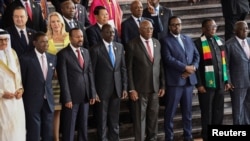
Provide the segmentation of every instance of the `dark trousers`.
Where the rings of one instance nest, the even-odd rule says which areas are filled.
[[[217,90],[215,89],[206,88],[206,93],[198,93],[199,103],[200,108],[201,112],[201,120],[202,130],[201,134],[203,139],[203,141],[207,141],[207,126],[210,125],[219,125],[223,123],[224,109],[224,99],[225,91],[222,89]]]
[[[183,133],[184,140],[191,140],[192,138],[192,102],[193,90],[194,86],[180,86],[176,87],[167,87],[166,90],[165,113],[164,117],[165,137],[165,141],[172,141],[174,140],[174,136],[173,127],[174,126],[173,119],[175,115],[179,102],[180,104],[181,111],[182,113],[182,117],[183,127],[184,135]]]
[[[117,94],[114,93],[110,95],[100,99],[101,101],[100,103],[96,103],[97,127],[98,141],[119,141],[119,122],[120,104],[120,99],[117,95]]]
[[[61,119],[61,124],[60,124],[62,132],[62,141],[74,141],[75,129],[76,124],[77,126],[77,141],[87,141],[88,139],[87,133],[88,125],[88,117],[89,103],[87,102],[83,102],[78,104],[73,104],[73,105],[72,109],[67,108],[63,105],[62,104]]]
[[[134,127],[135,141],[155,141],[157,140],[158,126],[158,120],[159,102],[159,98],[157,93],[138,93],[139,97],[138,101],[132,102],[133,121]],[[147,139],[143,139],[145,138],[145,134]],[[146,130],[146,134],[145,133],[145,128]]]
[[[32,108],[25,108],[26,122],[27,133],[26,138],[27,138],[26,141],[40,141],[42,138],[42,141],[53,141],[53,121],[54,111],[51,111],[49,107],[48,102],[45,98],[42,106],[41,108],[30,110]]]

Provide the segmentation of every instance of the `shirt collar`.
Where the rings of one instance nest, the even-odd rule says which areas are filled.
[[[41,54],[35,47],[35,52],[38,58],[40,58],[42,55],[46,57],[46,53],[45,52]]]
[[[138,18],[132,15],[131,15],[134,20],[137,21],[138,21],[139,18],[141,22],[141,17]]]

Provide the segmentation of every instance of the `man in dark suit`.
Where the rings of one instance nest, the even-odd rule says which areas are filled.
[[[150,21],[145,20],[140,23],[140,27],[139,29],[140,35],[128,43],[128,49],[125,54],[128,74],[128,84],[129,96],[132,101],[132,110],[134,126],[135,141],[143,141],[146,135],[146,140],[157,140],[158,126],[159,97],[162,97],[165,93],[164,73],[162,64],[161,55],[161,46],[158,40],[152,37],[153,31],[153,27]],[[146,133],[144,132],[146,128]]]
[[[225,40],[227,40],[234,35],[233,30],[234,24],[238,21],[245,20],[246,17],[250,10],[249,5],[249,0],[221,0],[222,9],[223,15],[225,22]]]
[[[71,0],[74,2],[76,11],[75,18],[77,20],[81,22],[81,24],[82,22],[84,26],[87,27],[91,25],[89,20],[86,8],[81,4],[80,5],[81,1],[82,0]]]
[[[169,19],[169,27],[170,33],[166,37],[161,40],[162,50],[162,54],[165,71],[166,87],[165,112],[164,122],[165,130],[165,141],[173,141],[174,136],[173,129],[173,119],[179,102],[182,110],[182,115],[184,135],[184,141],[192,141],[192,98],[194,86],[197,82],[196,76],[195,75],[195,71],[198,67],[199,63],[199,53],[196,48],[191,38],[185,35],[181,34],[181,18],[174,16]]]
[[[11,46],[16,52],[18,56],[19,57],[29,51],[34,49],[34,47],[32,41],[33,35],[34,35],[36,31],[25,26],[28,19],[28,16],[24,8],[20,6],[18,7],[16,7],[13,12],[13,17],[14,25],[11,26],[6,28],[10,35],[12,40],[11,41]],[[22,33],[23,31],[23,35]]]
[[[244,21],[237,21],[234,28],[235,36],[231,37],[230,39],[226,41],[225,45],[227,56],[228,65],[232,84],[233,84],[234,88],[230,93],[232,105],[233,123],[235,125],[249,125],[250,123],[250,117],[249,115],[250,111],[249,107],[250,103],[250,67],[249,69],[250,63],[249,59],[250,57],[249,52],[250,40],[247,36],[248,32],[248,24]]]
[[[36,2],[33,2],[33,0],[15,0],[15,1],[8,5],[6,8],[5,12],[3,16],[3,27],[5,28],[14,25],[13,18],[12,19],[14,9],[17,7],[21,6],[25,8],[27,13],[28,13],[28,20],[26,24],[26,26],[37,31],[46,31],[46,23],[43,19],[41,8]],[[30,11],[30,12],[27,11],[31,10]],[[27,3],[27,7],[26,5]]]
[[[121,33],[121,37],[123,45],[126,47],[126,44],[131,40],[139,36],[140,35],[139,30],[139,24],[141,21],[148,20],[152,22],[154,29],[153,33],[153,37],[157,39],[158,37],[158,32],[161,32],[163,29],[161,21],[159,17],[160,16],[155,15],[150,18],[150,19],[143,17],[142,18],[143,8],[142,2],[138,0],[134,0],[131,4],[130,6],[130,10],[132,14],[131,16],[124,21],[122,22]],[[125,49],[126,51],[126,48]]]
[[[108,23],[109,18],[108,13],[106,8],[102,6],[96,6],[94,10],[94,14],[97,21],[97,23],[93,25],[86,29],[86,34],[87,32],[90,47],[91,47],[96,44],[102,41],[101,30],[101,29],[103,25]],[[115,31],[114,41],[116,42],[120,42],[120,40],[118,36],[118,33],[116,29],[114,29]]]
[[[70,43],[68,46],[57,53],[57,71],[60,87],[60,102],[62,103],[61,120],[62,141],[74,141],[75,129],[76,124],[78,126],[77,130],[78,134],[78,141],[84,141],[88,140],[87,134],[88,122],[88,115],[89,103],[94,105],[95,101],[96,93],[94,81],[91,61],[90,56],[88,50],[82,47],[83,43],[83,34],[80,28],[74,28],[69,31]],[[78,118],[79,120],[75,120]]]
[[[231,88],[227,66],[224,46],[224,41],[217,36],[216,33],[217,25],[213,19],[205,19],[202,23],[202,36],[194,41],[195,44],[200,55],[199,67],[196,72],[197,79],[198,83],[197,82],[196,86],[198,90],[199,104],[201,112],[201,120],[202,130],[201,134],[204,141],[208,141],[208,133],[207,129],[208,125],[219,125],[223,124],[224,108],[224,96],[229,89]],[[207,68],[211,67],[213,71],[208,72]],[[208,53],[211,57],[205,57]],[[212,81],[214,83],[208,83]],[[207,74],[209,73],[213,76]]]
[[[119,141],[119,122],[120,100],[127,97],[127,74],[125,61],[124,50],[122,44],[113,41],[115,33],[114,29],[110,24],[106,24],[102,26],[101,32],[103,41],[94,46],[90,49],[90,53],[92,61],[94,75],[95,81],[95,85],[100,101],[96,106],[97,120],[97,127],[98,141]],[[108,129],[108,131],[105,130]]]
[[[89,48],[89,44],[86,32],[85,31],[83,23],[80,22],[74,19],[75,17],[75,15],[76,11],[75,6],[73,2],[69,0],[67,0],[61,3],[61,10],[62,14],[65,24],[65,29],[68,33],[70,30],[70,29],[75,28],[80,28],[82,30],[84,37],[84,48]]]
[[[26,126],[27,132],[26,137],[27,141],[40,141],[40,139],[48,141],[53,141],[53,126],[54,104],[54,100],[52,88],[52,79],[55,71],[56,61],[56,56],[46,53],[48,46],[48,38],[45,33],[41,32],[37,32],[34,36],[33,42],[35,47],[36,48],[22,56],[20,60],[21,68],[22,80],[25,91],[23,95],[23,99],[24,103],[26,119]]]
[[[169,33],[168,28],[168,22],[169,18],[173,16],[173,14],[172,10],[159,4],[160,0],[148,0],[148,7],[143,10],[143,15],[141,16],[146,17],[152,19],[153,16],[158,16],[160,19],[163,27],[163,31],[162,32],[158,32],[158,36],[157,39],[159,40],[164,37]]]

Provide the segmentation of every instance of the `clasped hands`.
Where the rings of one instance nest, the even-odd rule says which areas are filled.
[[[195,73],[196,70],[194,65],[189,65],[185,67],[185,71],[184,71],[181,76],[184,80],[185,79],[191,75],[191,74]]]
[[[22,97],[23,93],[23,89],[21,88],[17,90],[16,89],[15,93],[13,93],[5,91],[2,97],[6,99],[14,99],[12,98],[20,99]]]

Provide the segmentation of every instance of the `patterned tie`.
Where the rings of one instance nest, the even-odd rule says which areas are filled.
[[[27,11],[29,17],[32,21],[32,12],[30,7],[28,3],[29,2],[25,2],[25,7]]]
[[[109,52],[108,52],[113,68],[115,64],[115,59],[112,47],[112,45],[108,45],[109,49]]]
[[[82,69],[84,66],[84,61],[82,56],[81,53],[80,49],[78,49],[76,50],[79,64],[81,67]]]
[[[154,59],[152,53],[149,43],[149,41],[148,40],[144,41],[146,42],[147,50],[148,54],[150,58],[150,60],[152,63]]]
[[[20,30],[20,35],[22,36],[20,36],[22,44],[23,44],[26,49],[28,45],[27,42],[25,35],[23,30]]]
[[[42,65],[41,63],[43,75],[45,80],[46,80],[48,68],[47,69],[47,65],[46,61],[47,63],[46,58],[44,55],[41,55],[41,61]]]
[[[242,46],[245,52],[248,59],[249,59],[250,54],[249,49],[249,48],[246,44],[244,40],[242,40]]]

